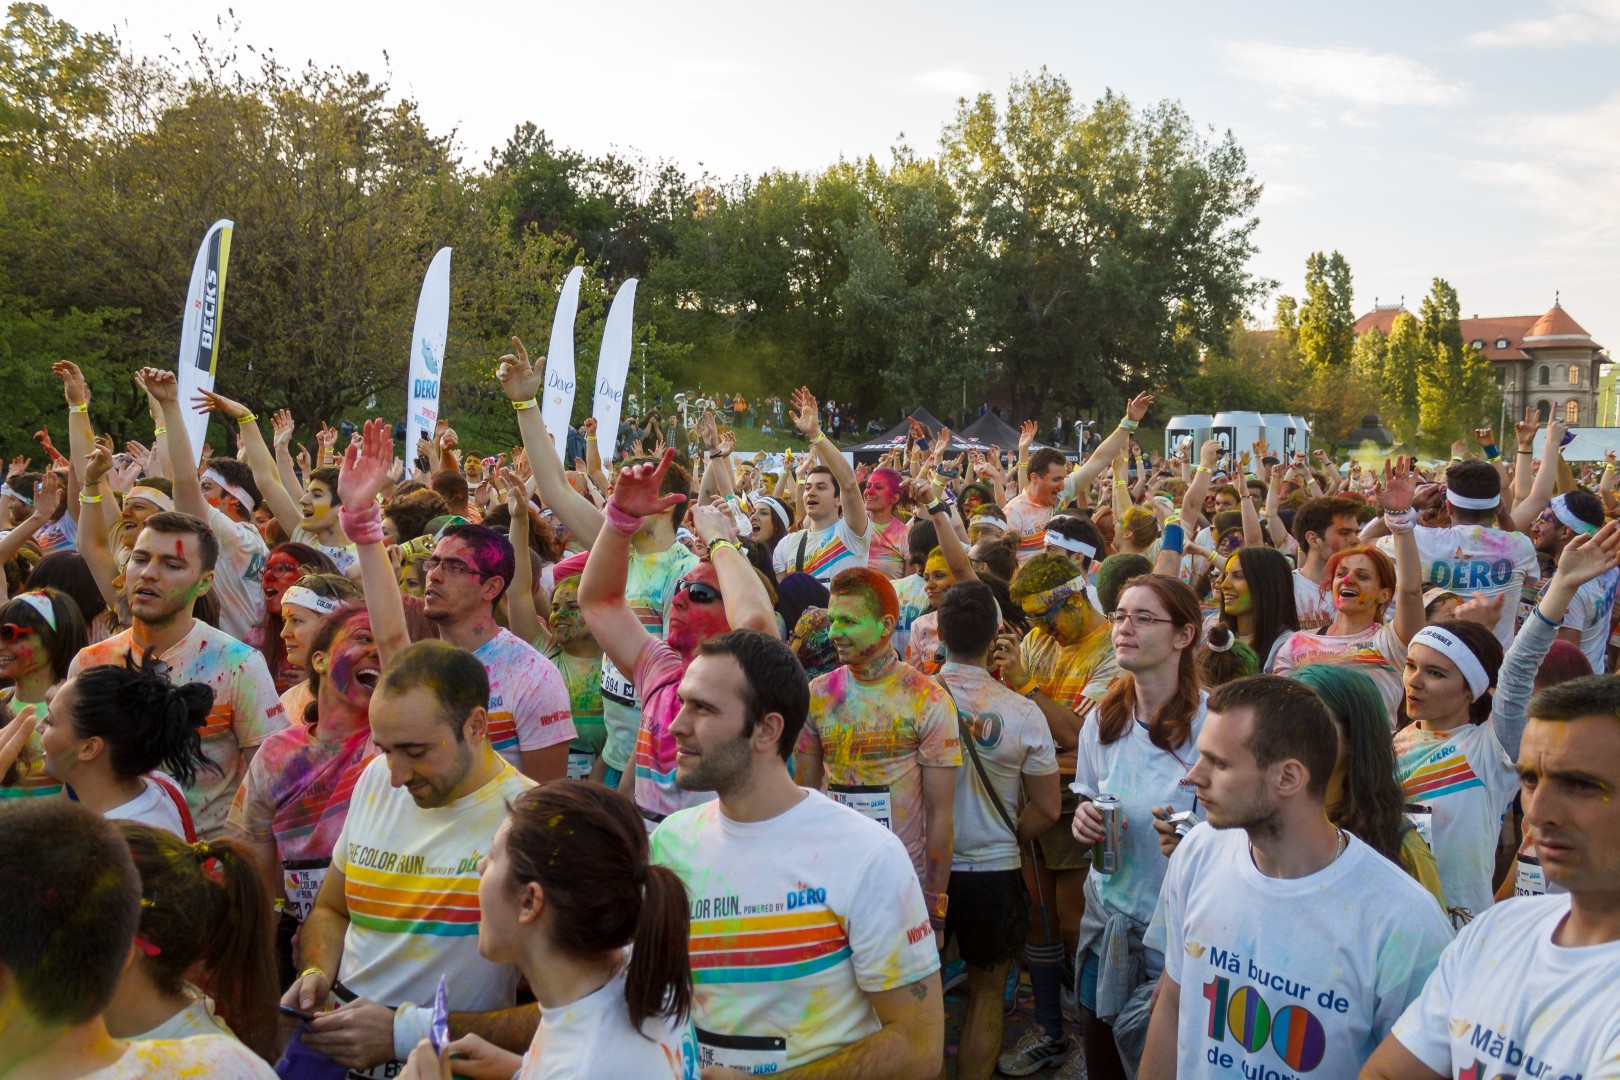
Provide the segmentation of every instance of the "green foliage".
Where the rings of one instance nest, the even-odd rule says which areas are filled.
[[[1353,293],[1349,263],[1335,250],[1329,257],[1318,251],[1309,256],[1306,263],[1305,300],[1298,310],[1298,345],[1302,357],[1314,376],[1322,376],[1336,369],[1342,369],[1351,359],[1354,326]]]
[[[1457,439],[1467,439],[1475,428],[1494,424],[1501,403],[1500,392],[1487,361],[1479,351],[1465,345],[1459,324],[1459,304],[1456,290],[1442,278],[1434,278],[1431,290],[1422,303],[1418,353],[1420,358],[1418,390],[1423,442],[1435,450]]]

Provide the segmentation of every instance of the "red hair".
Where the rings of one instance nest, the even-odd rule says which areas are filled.
[[[1395,565],[1391,558],[1383,551],[1371,545],[1359,544],[1341,550],[1328,558],[1324,566],[1321,588],[1323,592],[1330,590],[1338,567],[1351,556],[1360,555],[1368,557],[1372,564],[1381,589],[1388,589],[1394,592],[1397,587]]]
[[[898,624],[899,606],[897,595],[888,578],[878,571],[865,567],[853,567],[840,572],[834,577],[829,590],[831,596],[857,596],[863,598],[880,617],[892,617]]]

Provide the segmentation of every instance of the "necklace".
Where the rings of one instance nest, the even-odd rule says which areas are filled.
[[[1348,843],[1348,836],[1343,828],[1335,827],[1336,837],[1336,850],[1333,858],[1328,865],[1334,865],[1347,849]],[[1257,870],[1259,869],[1253,841],[1251,839],[1248,844],[1251,860]]]

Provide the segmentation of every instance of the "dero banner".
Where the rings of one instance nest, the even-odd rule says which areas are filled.
[[[576,266],[566,276],[555,312],[541,392],[541,418],[552,438],[557,454],[566,469],[573,467],[567,457],[566,446],[576,389],[574,346],[573,336],[583,267]]]
[[[597,421],[597,441],[604,467],[610,467],[617,455],[617,440],[623,397],[631,354],[633,310],[637,281],[633,278],[625,281],[615,295],[605,326],[600,352],[593,408],[593,414]]]
[[[177,372],[178,390],[192,446],[201,460],[209,414],[193,412],[190,402],[196,391],[214,389],[220,338],[222,307],[230,244],[234,223],[226,218],[211,225],[203,240],[195,260],[182,320],[182,329]]]
[[[407,391],[407,419],[404,454],[407,461],[415,459],[417,442],[420,437],[432,438],[437,418],[442,373],[448,330],[451,248],[445,246],[436,253],[425,275],[416,312],[410,355]]]

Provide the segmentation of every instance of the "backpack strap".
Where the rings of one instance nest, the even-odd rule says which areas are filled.
[[[956,713],[959,730],[959,739],[973,764],[975,773],[990,802],[1011,834],[1015,845],[1017,844],[1017,827],[999,798],[986,772],[972,733],[952,692],[941,676],[936,675],[935,680],[946,693]]]

